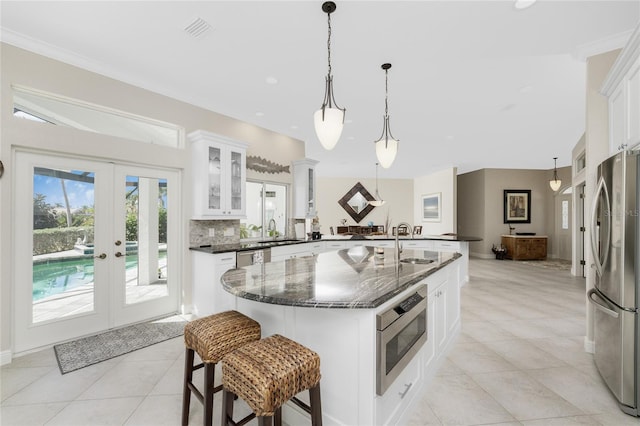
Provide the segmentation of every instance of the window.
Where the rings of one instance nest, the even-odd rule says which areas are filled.
[[[583,170],[586,166],[586,153],[584,152],[577,157],[575,166],[576,170],[575,172],[576,174]]]
[[[569,201],[567,200],[563,200],[561,204],[562,225],[562,229],[566,230],[569,229]]]
[[[263,182],[246,181],[246,219],[241,220],[241,230],[240,234],[241,238],[268,238],[285,235],[287,220],[287,187],[286,185]]]
[[[184,129],[175,125],[78,100],[21,87],[13,86],[13,105],[15,117],[28,119],[40,122],[69,127],[92,132],[158,145],[178,148],[182,146]]]

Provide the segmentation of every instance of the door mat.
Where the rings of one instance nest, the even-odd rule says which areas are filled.
[[[559,270],[567,270],[567,271],[571,269],[571,261],[567,260],[557,259],[548,259],[544,260],[521,260],[517,262],[525,264],[536,266],[546,269]]]
[[[187,321],[177,317],[171,317],[170,319],[166,319],[132,325],[53,346],[61,373],[65,374],[136,350],[177,337],[183,334]]]

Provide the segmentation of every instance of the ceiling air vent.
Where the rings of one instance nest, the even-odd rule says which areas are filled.
[[[208,31],[210,31],[211,25],[201,18],[197,18],[184,28],[184,31],[190,35],[195,38],[199,38]]]

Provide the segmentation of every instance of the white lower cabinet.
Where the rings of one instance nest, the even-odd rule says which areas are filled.
[[[333,241],[329,240],[324,242],[325,244],[325,251],[341,250],[347,247],[346,243],[349,241]]]
[[[386,391],[383,396],[378,397],[376,404],[376,423],[382,425],[397,424],[407,406],[410,405],[412,400],[420,395],[419,392],[420,384],[423,373],[423,367],[424,363],[422,351],[414,357],[397,378],[389,387]]]
[[[311,256],[313,253],[309,243],[302,244],[297,244],[280,246],[276,246],[271,248],[271,262],[286,260],[298,257]]]
[[[436,365],[447,349],[451,342],[459,331],[460,327],[460,289],[457,278],[456,268],[453,268],[440,271],[433,275],[429,284],[428,303],[428,321],[427,325],[428,335],[428,339],[425,345],[425,364],[429,369],[431,365]]]
[[[223,289],[221,281],[222,275],[229,270],[235,268],[236,262],[236,253],[232,252],[217,254],[211,254],[192,250],[192,313],[198,317],[202,317],[234,308],[235,304],[235,297]]]

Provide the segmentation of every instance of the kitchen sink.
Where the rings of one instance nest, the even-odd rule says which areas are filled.
[[[417,264],[429,264],[434,262],[435,261],[431,259],[417,258],[403,258],[405,259],[400,259],[400,262],[404,263]]]

